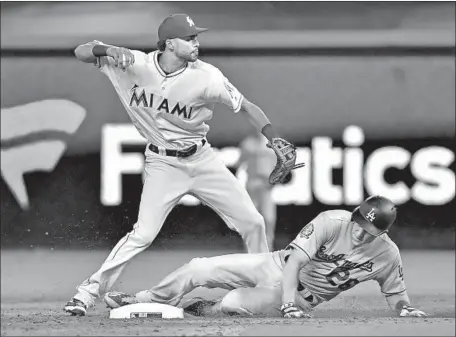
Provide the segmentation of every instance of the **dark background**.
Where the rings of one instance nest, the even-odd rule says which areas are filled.
[[[85,120],[74,134],[64,137],[68,148],[52,172],[33,172],[23,175],[31,205],[27,211],[21,208],[1,177],[1,248],[49,247],[94,249],[111,247],[135,224],[142,184],[140,175],[128,175],[123,178],[123,202],[120,206],[106,207],[100,203],[100,154],[102,125],[129,123],[128,117],[107,78],[95,68],[78,62],[71,53],[77,45],[95,39],[105,42],[150,51],[156,43],[156,27],[166,15],[177,12],[188,13],[199,26],[210,27],[211,31],[200,37],[202,59],[219,67],[244,95],[263,108],[283,137],[306,148],[315,136],[332,137],[335,146],[344,147],[341,141],[342,131],[349,125],[359,125],[367,137],[362,147],[365,157],[377,149],[387,146],[400,146],[413,153],[422,148],[439,145],[454,151],[455,86],[454,3],[402,2],[312,3],[159,3],[2,3],[1,56],[1,87],[2,131],[5,129],[2,110],[45,99],[65,99],[76,103],[86,110]],[[444,205],[428,206],[412,200],[400,206],[397,222],[390,235],[400,248],[455,249],[454,193],[453,199]],[[190,249],[203,245],[214,248],[243,246],[239,236],[229,230],[218,216],[207,207],[178,205],[171,213],[152,247]],[[279,205],[276,248],[282,248],[294,237],[304,224],[321,211],[334,208],[353,209],[352,205],[327,205],[314,201],[310,206]],[[243,118],[232,114],[221,105],[215,112],[208,138],[214,147],[235,147],[250,131]],[[410,188],[416,180],[408,168],[387,170],[385,176],[387,182],[404,181]],[[15,140],[2,138],[2,153],[15,146],[35,141],[33,137],[22,136]],[[40,139],[50,139],[56,135],[49,130],[42,130]],[[342,171],[334,170],[334,184],[341,184]],[[134,147],[128,151],[142,152],[144,147]]]

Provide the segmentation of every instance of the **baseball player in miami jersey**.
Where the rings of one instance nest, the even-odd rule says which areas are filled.
[[[255,206],[263,217],[265,221],[266,229],[266,233],[269,249],[273,250],[277,213],[276,206],[272,198],[272,192],[273,186],[269,182],[269,175],[276,163],[276,156],[273,150],[266,147],[267,140],[261,133],[256,132],[244,139],[240,144],[241,155],[238,163],[238,167],[245,166],[247,175],[246,188]]]
[[[269,253],[249,254],[234,254],[208,258],[197,258],[170,274],[159,284],[151,289],[140,292],[133,296],[118,292],[106,293],[105,302],[112,308],[138,302],[155,302],[178,305],[184,295],[199,286],[210,288],[222,288],[230,290],[222,299],[214,303],[202,300],[198,300],[188,305],[182,305],[187,312],[199,315],[208,315],[216,313],[243,314],[282,315],[286,318],[310,317],[308,312],[313,308],[362,282],[372,280],[376,281],[390,306],[400,316],[426,316],[424,312],[411,307],[406,290],[402,264],[399,250],[386,233],[396,219],[396,207],[390,200],[379,196],[374,196],[367,199],[352,212],[341,210],[332,210],[321,213],[304,227],[286,249]]]
[[[268,252],[264,220],[253,204],[247,192],[212,149],[206,138],[209,126],[205,123],[211,119],[215,103],[222,103],[230,107],[234,113],[243,114],[267,139],[272,140],[278,137],[262,110],[244,97],[217,68],[198,59],[198,34],[207,29],[196,27],[192,19],[184,14],[176,14],[165,19],[158,29],[158,50],[148,54],[138,51],[104,44],[98,40],[76,47],[75,54],[80,61],[95,64],[108,78],[114,87],[133,124],[148,143],[145,152],[145,178],[137,222],[133,225],[133,230],[118,242],[99,270],[77,287],[77,293],[65,306],[64,310],[74,315],[85,315],[87,310],[102,293],[108,291],[116,281],[127,263],[135,256],[149,247],[157,235],[171,210],[185,194],[192,194],[219,214],[230,228],[240,233],[249,253]]]

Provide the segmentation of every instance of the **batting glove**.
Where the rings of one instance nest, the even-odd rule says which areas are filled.
[[[304,313],[304,312],[297,307],[296,306],[293,302],[288,302],[290,303],[283,304],[281,307],[281,311],[283,315],[284,318],[310,318],[313,317],[309,314]]]
[[[408,305],[404,305],[400,313],[400,317],[424,317],[428,316],[425,312],[409,306]]]

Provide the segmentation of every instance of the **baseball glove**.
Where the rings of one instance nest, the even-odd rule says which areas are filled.
[[[277,156],[277,160],[276,165],[271,173],[269,177],[269,183],[272,185],[283,182],[287,176],[293,170],[305,166],[305,163],[296,164],[296,147],[284,139],[280,138],[273,138],[272,141],[267,143],[267,147],[272,148]]]

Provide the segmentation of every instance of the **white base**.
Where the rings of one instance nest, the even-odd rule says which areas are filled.
[[[135,304],[128,305],[113,309],[110,312],[110,318],[113,319],[147,318],[182,319],[184,318],[184,312],[182,308],[178,308],[170,305],[155,303],[139,303]]]

